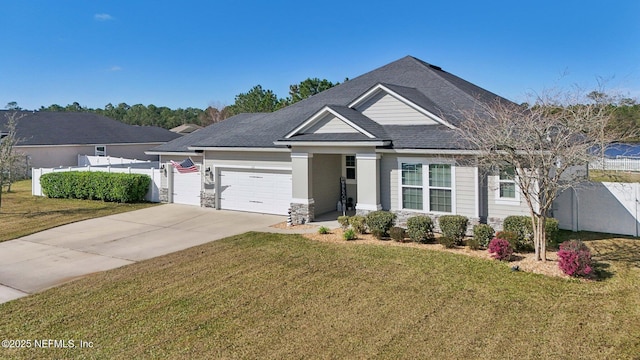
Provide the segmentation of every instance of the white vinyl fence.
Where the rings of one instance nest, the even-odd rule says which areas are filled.
[[[78,155],[78,167],[93,166],[121,165],[128,164],[135,164],[146,163],[150,164],[153,163],[149,160],[145,160],[129,159],[120,157],[100,156]]]
[[[77,171],[95,171],[118,173],[143,174],[149,175],[152,180],[144,200],[154,202],[160,202],[159,190],[161,187],[161,169],[150,168],[146,169],[126,167],[95,167],[87,166],[85,167],[48,168],[42,168],[32,169],[32,195],[37,196],[44,196],[40,183],[40,177],[44,174],[54,172]]]
[[[604,170],[625,171],[629,171],[640,172],[640,159],[632,158],[617,158],[615,159],[606,158],[600,159],[594,161],[589,164],[589,168],[595,170]]]
[[[582,230],[636,236],[640,235],[639,211],[640,199],[640,183],[589,182],[575,188],[567,190],[558,196],[554,204],[554,217],[558,219],[560,229],[577,231]]]

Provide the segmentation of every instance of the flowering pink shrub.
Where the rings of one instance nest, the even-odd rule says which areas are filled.
[[[558,252],[559,268],[566,274],[574,277],[587,276],[592,272],[591,261],[591,256],[589,248],[582,242],[578,240],[571,240],[562,243]]]
[[[492,255],[493,258],[502,261],[509,261],[513,252],[513,248],[507,240],[498,238],[495,238],[490,241],[488,250]]]

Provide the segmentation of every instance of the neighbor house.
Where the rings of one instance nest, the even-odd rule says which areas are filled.
[[[465,147],[456,130],[463,120],[460,110],[472,109],[478,102],[493,102],[498,96],[417,58],[408,56],[275,112],[238,115],[152,149],[148,154],[160,155],[160,161],[166,165],[160,194],[163,201],[191,204],[213,208],[285,215],[290,210],[295,223],[311,221],[320,214],[336,211],[342,188],[346,189],[348,200],[360,214],[383,209],[397,213],[401,222],[413,215],[425,213],[435,217],[445,214],[459,214],[469,217],[472,224],[487,221],[500,227],[501,220],[508,215],[528,214],[527,207],[508,173],[483,174],[476,164],[474,151]],[[190,157],[199,166],[200,172],[185,174],[175,172],[169,161],[180,161]]]
[[[17,121],[16,132],[19,140],[15,148],[17,152],[24,154],[29,166],[33,168],[47,167],[78,166],[78,155],[107,156],[144,160],[158,160],[158,156],[144,154],[146,150],[180,137],[181,135],[159,127],[130,125],[99,115],[90,113],[58,112],[20,111],[15,113]],[[15,111],[0,111],[0,131],[4,131],[10,115]]]

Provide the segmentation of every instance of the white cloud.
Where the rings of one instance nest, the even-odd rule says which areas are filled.
[[[120,71],[123,69],[119,66],[115,65],[116,66],[111,66],[109,69],[109,71],[114,72]]]
[[[103,13],[99,13],[101,14],[96,14],[94,15],[94,19],[98,21],[107,21],[114,20],[114,18],[109,14]]]

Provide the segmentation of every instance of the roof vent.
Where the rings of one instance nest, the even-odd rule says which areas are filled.
[[[442,68],[438,66],[430,64],[429,65],[430,67],[436,70],[441,71],[442,71]]]

